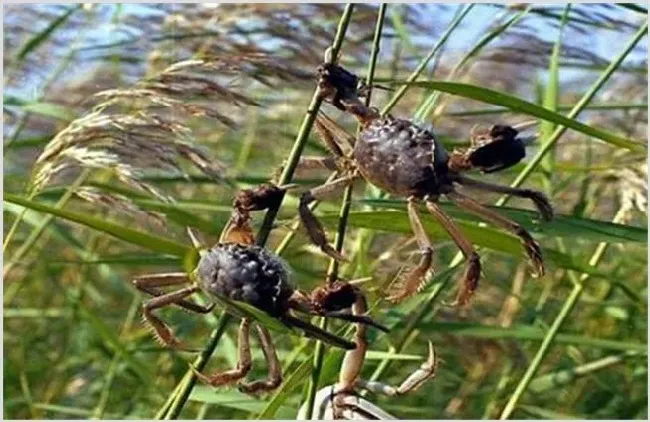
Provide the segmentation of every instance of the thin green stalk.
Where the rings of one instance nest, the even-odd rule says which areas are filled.
[[[528,5],[525,9],[513,16],[503,24],[485,34],[473,47],[454,67],[445,80],[449,81],[453,80],[458,72],[471,58],[475,56],[488,44],[503,33],[509,28],[515,25],[530,9],[533,5]],[[438,107],[436,110],[441,94],[439,91],[434,91],[417,110],[414,117],[417,120],[423,120],[432,113],[433,110],[436,109],[434,114],[437,115],[441,112],[442,108]]]
[[[163,412],[165,405],[156,416],[156,419],[176,419],[179,415],[188,399],[195,384],[197,378],[193,371],[189,370],[185,375],[179,385],[178,393],[174,397],[173,401],[169,404],[169,411]],[[197,371],[202,372],[206,366],[213,352],[225,331],[231,316],[224,311],[221,316],[217,325],[211,335],[207,345],[198,358],[194,361],[192,365]]]
[[[313,96],[307,111],[305,115],[286,164],[281,175],[278,180],[278,185],[283,185],[289,183],[292,178],[312,127],[323,100],[321,97],[320,88],[317,88]],[[349,24],[354,5],[350,3],[347,3],[339,22],[337,30],[330,52],[330,59],[333,63],[338,56],[341,47]],[[267,212],[257,236],[257,241],[258,245],[264,245],[268,238],[283,198],[283,196],[276,206],[270,208]]]
[[[278,185],[284,185],[291,181],[310,132],[322,102],[319,88],[317,88],[306,113],[287,161],[282,173],[278,180]],[[159,412],[157,416],[167,419],[176,419],[186,402],[196,382],[196,375],[189,369],[183,379],[177,393],[172,393],[175,398],[169,406],[169,411],[165,409],[167,402]],[[353,4],[347,4],[341,16],[330,52],[330,59],[333,63],[337,58],[347,31],[353,9]],[[220,324],[212,334],[210,341],[194,364],[195,369],[201,371],[217,345],[228,321],[232,318],[224,312],[220,320]],[[261,246],[265,245],[280,207],[282,200],[279,200],[277,206],[270,208],[267,212],[261,227],[258,233],[256,243]]]
[[[450,24],[436,44],[409,77],[405,85],[402,85],[389,101],[384,107],[381,112],[382,115],[387,114],[405,94],[411,83],[415,81],[426,67],[431,59],[434,57],[460,23],[474,6],[474,4],[468,4],[465,8]]]
[[[377,18],[370,61],[369,62],[366,83],[370,89],[365,100],[366,106],[370,104],[373,83],[377,59],[379,52],[384,20],[387,6],[383,2],[379,8]],[[325,350],[324,344],[319,340],[316,345],[311,378],[308,387],[306,401],[307,406],[306,411],[306,415],[312,416],[315,397],[318,386]],[[353,189],[352,184],[345,189],[339,214],[339,218],[338,227],[335,239],[335,248],[339,253],[342,252],[350,209]],[[339,268],[339,262],[331,258],[327,274],[327,283],[332,283],[338,278]],[[327,321],[324,317],[321,322],[321,328],[326,329],[327,325]]]
[[[606,69],[570,112],[567,117],[573,119],[584,109],[602,87],[609,79],[636,45],[646,34],[649,24],[645,22],[633,37],[624,49],[619,55]],[[539,164],[544,156],[550,151],[567,129],[565,126],[559,126],[548,140],[542,145],[537,153],[526,166],[512,183],[510,187],[519,187],[530,175]],[[501,206],[505,205],[509,199],[508,194],[499,199],[496,205]]]
[[[99,400],[91,416],[92,419],[101,419],[104,417],[108,400],[121,358],[119,353],[115,353],[112,359],[106,375],[106,380],[101,392]],[[141,299],[139,295],[135,295],[129,309],[120,333],[119,339],[124,340],[125,335],[130,329],[134,322],[140,308]]]
[[[589,278],[589,274],[582,274],[573,287],[562,308],[556,317],[543,340],[535,356],[531,362],[512,395],[508,401],[501,414],[499,419],[508,419],[511,415],[520,399],[539,369],[543,360],[564,323],[579,299]],[[597,247],[589,261],[590,266],[596,267],[602,258],[608,246],[607,242],[601,242]],[[619,210],[612,221],[616,223],[620,222],[624,214],[622,210]]]

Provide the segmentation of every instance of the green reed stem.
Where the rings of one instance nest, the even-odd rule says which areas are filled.
[[[535,356],[531,362],[512,395],[506,404],[500,416],[500,419],[508,419],[511,415],[520,399],[539,369],[543,360],[559,331],[579,299],[590,276],[583,273],[574,285],[562,308],[556,317],[543,340]],[[595,267],[599,264],[608,246],[607,242],[601,242],[596,248],[589,261],[589,265]],[[613,223],[619,223],[624,214],[620,209],[613,219]],[[569,271],[575,277],[575,273]]]
[[[535,375],[560,329],[582,294],[588,275],[584,274],[577,281],[572,277],[574,285],[562,308],[556,317],[537,352],[517,386],[513,394],[506,404],[499,419],[506,419],[510,417],[520,399]],[[628,54],[646,33],[648,28],[647,21],[640,28],[621,53],[606,69],[592,86],[571,111],[567,117],[575,118],[591,100],[621,64]],[[540,149],[538,153],[511,184],[512,187],[518,187],[523,183],[554,145],[565,131],[567,127],[559,126],[551,136]],[[597,266],[607,247],[607,243],[599,243],[589,263],[593,266]],[[501,206],[508,202],[509,196],[504,196],[496,203]],[[620,211],[614,218],[615,223],[621,218]]]
[[[313,95],[311,102],[304,117],[295,141],[286,164],[281,175],[278,180],[278,185],[288,184],[292,178],[314,122],[323,100],[321,97],[320,88],[317,88]],[[331,47],[330,62],[335,62],[343,42],[351,16],[354,5],[348,2],[339,21],[336,35]],[[283,195],[277,206],[270,208],[267,212],[257,236],[257,245],[263,245],[266,243],[276,217],[284,195]]]
[[[291,181],[322,101],[319,88],[317,88],[305,115],[287,162],[278,181],[278,185],[284,185]],[[192,370],[188,370],[183,379],[177,391],[173,392],[170,397],[175,397],[170,405],[168,400],[158,413],[156,418],[173,419],[177,418],[186,402],[196,382],[196,376]],[[224,312],[217,327],[213,332],[210,341],[194,364],[195,369],[201,371],[217,346],[227,324],[232,317]],[[331,49],[330,59],[333,63],[337,58],[347,31],[353,9],[353,4],[347,4],[341,16]],[[268,239],[284,195],[277,205],[267,211],[261,227],[258,233],[256,243],[260,246],[264,246]],[[165,409],[169,405],[169,410]]]
[[[619,67],[638,42],[645,36],[648,28],[648,24],[646,21],[632,38],[625,48],[614,61],[612,61],[598,79],[578,102],[569,113],[567,117],[573,119],[587,106],[597,93]],[[547,141],[542,145],[537,153],[534,157],[526,166],[512,183],[510,187],[519,187],[530,175],[567,129],[565,126],[559,126]],[[506,204],[509,199],[509,195],[503,195],[495,205],[502,206]]]
[[[412,82],[415,82],[430,61],[442,47],[456,28],[474,6],[474,4],[468,4],[465,8],[450,24],[439,40],[426,57],[422,60],[418,66],[407,79],[407,83],[401,86],[398,90],[384,107],[381,112],[382,115],[387,114],[405,94]]]
[[[173,400],[168,400],[169,404],[169,410],[164,412],[167,402],[156,416],[156,419],[176,419],[179,415],[188,399],[195,384],[197,378],[192,370],[188,370],[179,385],[178,393],[175,395]],[[192,365],[197,371],[202,372],[206,366],[209,359],[225,331],[231,316],[224,311],[219,320],[216,328],[212,333],[206,347]]]
[[[377,60],[380,48],[380,44],[387,5],[383,2],[379,7],[374,34],[371,56],[368,66],[368,70],[366,78],[366,83],[369,88],[368,94],[365,100],[367,107],[370,103],[373,83]],[[322,364],[324,359],[325,349],[324,345],[321,341],[317,341],[315,351],[311,378],[308,386],[306,400],[306,414],[311,418],[313,410],[315,397],[318,386]],[[345,188],[339,215],[339,219],[337,231],[335,239],[335,248],[337,252],[342,252],[350,209],[353,189],[353,184]],[[339,268],[339,263],[336,259],[331,259],[327,273],[327,283],[333,283],[338,278]],[[327,320],[323,318],[320,325],[325,330],[327,326]]]

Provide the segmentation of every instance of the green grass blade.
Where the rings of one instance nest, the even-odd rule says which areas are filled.
[[[24,60],[27,55],[39,47],[43,43],[48,40],[50,36],[56,29],[64,24],[74,12],[82,8],[82,3],[69,8],[66,12],[54,20],[45,28],[26,41],[24,45],[16,52],[16,59],[20,61]]]
[[[454,32],[469,12],[475,5],[473,4],[470,4],[458,7],[464,7],[463,11],[452,21],[435,45],[407,79],[405,85],[401,86],[393,96],[383,108],[380,114],[387,114],[399,101],[405,94],[409,88],[411,83],[415,82],[431,60],[436,54],[445,44],[449,38]]]
[[[542,341],[546,335],[546,331],[538,327],[527,325],[517,325],[506,328],[498,326],[491,326],[472,323],[444,322],[429,322],[418,325],[419,329],[441,334],[450,334],[475,338],[496,340],[513,339],[519,340]],[[588,337],[577,335],[562,333],[557,335],[556,341],[561,344],[580,346],[590,348],[599,348],[611,350],[630,351],[642,353],[647,353],[648,345],[637,341],[629,341]]]
[[[623,362],[627,358],[638,355],[636,352],[631,353],[625,353],[607,357],[568,369],[557,371],[537,377],[529,384],[529,390],[539,394],[549,390],[556,389],[571,383],[576,379]]]
[[[5,193],[3,199],[8,202],[23,206],[23,207],[53,215],[66,220],[77,223],[92,229],[103,232],[119,239],[148,249],[152,251],[183,257],[187,256],[193,249],[191,247],[180,244],[161,237],[155,236],[129,228],[122,224],[109,222],[86,214],[62,209],[58,209],[48,205],[26,199],[14,194]]]
[[[31,102],[20,99],[16,97],[9,96],[5,96],[3,106],[11,106],[18,107],[24,111],[27,112],[57,119],[65,122],[69,122],[75,119],[77,114],[73,110],[61,105],[47,102]]]
[[[599,242],[604,241],[616,243],[635,242],[647,244],[648,234],[647,228],[614,223],[609,221],[596,220],[570,215],[557,214],[552,221],[537,223],[539,218],[536,212],[516,208],[491,206],[485,206],[523,225],[531,232],[552,236],[574,238]],[[379,208],[388,208],[402,211],[406,211],[406,202],[401,200],[365,199],[360,202]],[[454,218],[470,222],[480,221],[477,217],[456,207],[449,203],[440,203],[441,207]],[[370,215],[383,211],[366,211]],[[394,215],[388,214],[384,219],[388,220]],[[395,215],[396,219],[404,216]],[[427,213],[424,208],[422,213]]]
[[[628,55],[640,40],[645,37],[648,29],[648,24],[646,21],[631,39],[621,53],[617,56],[583,96],[567,116],[568,119],[573,119],[589,104],[596,94],[616,71]],[[512,182],[511,187],[518,187],[525,181],[539,164],[544,156],[549,152],[564,133],[568,126],[565,125],[557,128],[551,137],[544,142],[537,153],[519,174],[516,179]],[[503,196],[497,203],[498,206],[505,205],[509,196]],[[645,151],[646,147],[640,147],[635,143],[634,150],[638,149]]]
[[[479,54],[482,49],[517,23],[530,9],[533,5],[528,5],[521,11],[513,16],[504,23],[496,27],[489,31],[478,41],[472,47],[453,68],[447,78],[447,80],[453,80],[460,69],[474,57]],[[417,121],[425,121],[426,117],[430,115],[437,105],[440,97],[439,92],[433,90],[420,107],[415,111],[414,118]]]
[[[535,104],[501,92],[469,84],[455,82],[437,81],[410,82],[410,86],[425,88],[431,88],[451,94],[495,105],[503,106],[515,111],[555,123],[599,139],[616,146],[636,151],[646,151],[645,146],[639,142],[581,123],[572,116],[568,117]],[[405,83],[399,81],[395,83]]]
[[[212,404],[227,407],[238,410],[258,412],[264,409],[267,402],[236,391],[220,391],[212,387],[200,385],[194,388],[189,398],[190,401]],[[291,406],[283,405],[276,408],[276,418],[281,419],[289,419],[295,416],[295,410]]]

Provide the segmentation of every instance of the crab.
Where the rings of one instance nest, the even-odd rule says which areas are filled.
[[[360,177],[393,196],[406,197],[409,220],[421,254],[420,262],[394,285],[387,296],[390,301],[399,302],[421,291],[425,286],[432,263],[433,246],[424,229],[418,209],[422,202],[462,251],[466,262],[464,274],[453,305],[463,306],[467,304],[478,286],[481,270],[480,258],[473,246],[450,216],[440,207],[438,200],[442,194],[457,206],[519,237],[531,264],[533,277],[542,277],[545,271],[541,247],[520,224],[501,215],[457,190],[458,185],[485,191],[507,194],[531,200],[545,222],[553,218],[553,208],[543,193],[534,190],[513,188],[470,178],[463,173],[475,168],[487,174],[505,169],[519,162],[525,155],[525,139],[518,137],[518,131],[510,126],[496,125],[484,132],[472,132],[470,148],[455,149],[449,154],[432,132],[408,120],[380,114],[375,108],[365,106],[359,99],[358,78],[337,64],[325,64],[318,68],[320,94],[323,100],[352,115],[358,120],[361,128],[356,140],[322,112],[318,117],[315,128],[332,157],[304,158],[299,165],[307,167],[324,167],[337,173],[337,178],[303,193],[300,198],[299,215],[311,241],[325,253],[336,260],[345,260],[345,256],[334,249],[328,242],[324,228],[309,208],[310,203],[353,184]]]
[[[264,185],[253,191],[243,190],[235,201],[233,217],[220,242],[207,249],[203,247],[192,230],[187,228],[193,243],[200,254],[199,263],[190,275],[180,272],[145,275],[135,278],[134,283],[136,288],[155,297],[143,303],[143,316],[161,342],[168,347],[183,350],[188,348],[175,335],[172,330],[154,311],[173,304],[194,313],[209,313],[214,307],[216,302],[223,304],[230,313],[241,318],[238,336],[238,364],[233,369],[208,375],[197,372],[198,379],[213,386],[237,383],[240,391],[254,396],[277,388],[282,382],[281,370],[271,333],[237,305],[243,303],[262,311],[290,328],[297,328],[307,336],[346,350],[356,349],[357,344],[330,333],[295,316],[293,310],[306,314],[335,318],[365,325],[370,325],[387,332],[385,327],[358,311],[365,300],[363,293],[354,283],[338,280],[315,289],[310,294],[297,289],[290,283],[290,268],[284,260],[269,250],[253,244],[254,240],[249,223],[249,212],[256,208],[255,203],[245,202],[247,195],[252,192],[252,197],[261,198],[270,203],[277,200],[278,189]],[[269,374],[267,380],[248,382],[243,380],[252,367],[250,340],[250,331],[253,326],[257,332],[264,356],[268,364]],[[188,298],[201,291],[214,300],[211,305],[202,307]],[[163,287],[182,287],[172,292],[164,293]]]
[[[297,420],[319,419],[399,419],[383,410],[358,394],[359,389],[365,389],[371,392],[395,397],[407,394],[418,389],[427,381],[435,376],[438,363],[438,359],[432,343],[428,342],[428,356],[426,360],[417,370],[412,373],[397,387],[374,381],[367,381],[359,378],[360,373],[363,366],[368,345],[366,338],[366,326],[357,323],[355,335],[356,348],[346,352],[342,363],[338,383],[324,387],[316,393],[312,412],[309,416],[306,402],[302,405],[297,416]],[[356,313],[363,314],[366,310],[366,300],[358,300],[353,308]]]

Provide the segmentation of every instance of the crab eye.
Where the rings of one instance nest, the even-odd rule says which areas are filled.
[[[477,145],[469,155],[469,159],[472,165],[478,168],[485,173],[490,173],[508,168],[520,162],[526,156],[525,145],[521,139],[517,138],[518,131],[509,126],[499,125],[495,125],[490,129],[489,133],[481,135],[475,140]]]

